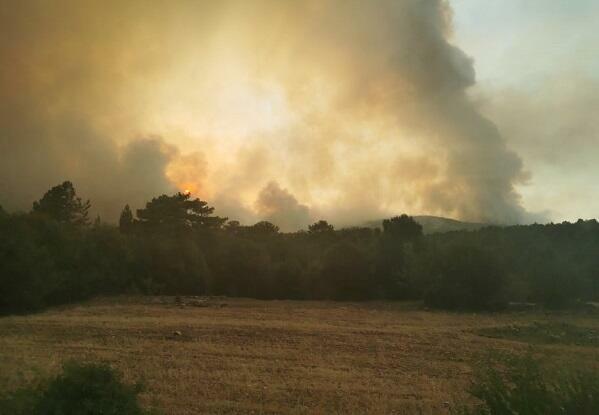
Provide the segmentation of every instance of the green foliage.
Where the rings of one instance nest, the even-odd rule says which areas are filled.
[[[295,258],[288,258],[287,260],[281,261],[273,265],[273,284],[272,297],[278,299],[292,299],[296,300],[305,298],[307,293],[306,280],[302,264]]]
[[[272,237],[279,233],[279,227],[270,222],[266,221],[260,221],[253,225],[248,227],[243,227],[243,235],[250,238],[256,239],[260,239]]]
[[[478,371],[471,388],[472,395],[481,401],[481,405],[473,409],[463,409],[459,412],[463,415],[593,415],[599,413],[599,374],[589,371],[560,372],[556,373],[543,370],[538,361],[528,355],[524,357],[513,356],[500,358],[498,362],[491,362],[481,365],[484,369]]]
[[[477,247],[463,246],[454,246],[445,253],[441,254],[435,271],[436,275],[424,299],[429,306],[448,309],[495,310],[505,307],[504,291],[506,279],[504,270],[501,264],[493,255]]]
[[[143,276],[152,283],[151,289],[161,294],[174,295],[197,295],[205,293],[210,276],[204,256],[197,242],[191,238],[179,238],[168,235],[154,235],[137,241],[137,261]]]
[[[551,250],[546,250],[544,255],[540,256],[535,260],[530,272],[531,284],[534,289],[534,299],[543,304],[550,309],[561,309],[570,307],[579,299],[586,297],[586,293],[592,291],[591,282],[584,274],[584,270],[579,270],[579,264],[576,260],[568,258],[566,252],[562,253]]]
[[[11,312],[22,312],[40,309],[45,305],[45,300],[57,276],[53,271],[55,262],[47,248],[40,243],[40,237],[25,216],[14,216],[0,221],[0,314]]]
[[[308,233],[313,235],[332,234],[334,231],[334,227],[324,220],[320,220],[309,226],[308,231]]]
[[[383,221],[383,231],[380,237],[377,255],[376,288],[385,297],[391,299],[404,299],[412,297],[414,290],[412,282],[413,274],[411,273],[414,250],[418,248],[423,235],[422,226],[414,221],[413,217],[402,215]]]
[[[271,277],[271,261],[270,256],[264,245],[252,240],[237,238],[224,241],[214,262],[214,266],[216,277],[210,290],[216,294],[244,297],[265,298],[272,298],[272,286],[269,282]]]
[[[383,220],[383,234],[385,238],[397,241],[400,243],[414,242],[423,236],[423,227],[411,217],[404,214],[403,215],[394,217],[390,219]]]
[[[34,202],[32,212],[38,214],[46,216],[56,221],[81,226],[89,224],[88,212],[91,206],[90,200],[83,202],[81,198],[77,197],[73,184],[69,181],[66,181],[61,184],[53,187],[38,201]]]
[[[93,296],[132,293],[187,295],[213,294],[262,298],[328,299],[345,300],[390,299],[424,300],[429,306],[459,310],[496,310],[505,306],[507,301],[539,302],[548,308],[564,308],[599,299],[599,223],[593,220],[559,224],[485,228],[474,231],[460,231],[423,236],[421,225],[405,214],[383,221],[383,229],[347,228],[336,230],[323,219],[311,225],[307,232],[281,233],[276,224],[264,220],[249,227],[217,216],[207,202],[191,198],[189,194],[162,195],[152,199],[134,216],[128,205],[122,210],[118,227],[98,221],[94,226],[84,226],[90,204],[81,202],[69,181],[48,190],[29,215],[0,213],[0,313],[26,312],[52,305],[83,300]]]
[[[320,278],[318,282],[320,294],[325,298],[337,300],[362,300],[370,298],[371,283],[370,278],[371,272],[368,259],[364,253],[355,245],[347,242],[339,242],[331,247],[325,254],[322,263],[322,268],[320,274]]]
[[[0,413],[15,415],[142,415],[150,413],[141,408],[137,400],[141,388],[139,384],[129,385],[123,383],[121,376],[107,365],[103,364],[81,364],[73,362],[64,365],[62,373],[56,377],[37,386],[21,389],[0,399]]]
[[[134,224],[134,220],[132,212],[128,204],[122,210],[119,220],[119,228],[122,233],[128,233],[132,231]]]
[[[140,223],[144,228],[155,231],[175,233],[201,228],[206,228],[210,229],[219,228],[226,222],[226,218],[222,218],[212,215],[214,211],[213,207],[208,206],[207,202],[197,199],[191,199],[190,193],[178,193],[172,196],[162,195],[153,199],[147,203],[145,208],[137,210],[137,216]]]
[[[223,230],[227,232],[232,234],[236,234],[239,230],[241,228],[241,224],[239,221],[235,220],[231,220],[226,222],[223,226]]]

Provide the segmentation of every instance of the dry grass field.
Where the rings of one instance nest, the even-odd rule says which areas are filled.
[[[56,373],[64,360],[106,361],[123,372],[128,380],[143,380],[147,388],[141,397],[147,406],[158,408],[165,414],[446,414],[450,407],[469,400],[465,390],[480,359],[493,350],[523,352],[530,346],[525,342],[507,338],[494,338],[480,335],[490,330],[548,324],[555,325],[566,323],[595,332],[599,329],[599,318],[583,315],[528,313],[478,314],[458,314],[424,311],[416,304],[307,302],[216,299],[201,307],[177,305],[173,298],[116,298],[96,300],[86,304],[51,310],[37,315],[0,317],[0,390],[12,389],[39,377]],[[550,357],[557,364],[599,362],[599,347],[593,344],[578,345],[561,342],[559,333],[551,336],[554,342],[536,342],[535,352]]]

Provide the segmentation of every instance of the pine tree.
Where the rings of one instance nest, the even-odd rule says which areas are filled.
[[[53,187],[48,191],[44,195],[39,201],[34,202],[32,212],[49,217],[59,222],[68,223],[79,226],[84,226],[89,224],[89,220],[88,215],[91,204],[89,200],[83,202],[81,198],[77,197],[73,184],[69,181],[66,181],[61,184]]]
[[[132,212],[129,205],[127,204],[122,211],[120,216],[119,223],[119,228],[122,233],[126,233],[130,232],[134,225],[134,220]]]

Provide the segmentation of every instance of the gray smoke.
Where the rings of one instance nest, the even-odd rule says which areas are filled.
[[[0,44],[0,204],[10,209],[25,209],[50,186],[68,178],[74,182],[82,196],[91,198],[96,209],[113,221],[124,203],[136,205],[155,194],[187,188],[214,203],[221,214],[233,217],[271,219],[285,229],[294,229],[319,216],[336,223],[349,224],[402,211],[450,216],[467,220],[512,223],[527,220],[515,186],[529,179],[518,156],[509,149],[493,123],[481,115],[466,93],[476,80],[471,58],[451,43],[451,8],[443,0],[339,0],[298,2],[273,0],[159,3],[133,0],[120,2],[30,1],[3,6],[0,12],[3,35]]]

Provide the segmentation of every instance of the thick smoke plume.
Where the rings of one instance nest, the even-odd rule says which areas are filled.
[[[510,150],[492,122],[482,116],[465,92],[476,82],[472,60],[451,43],[451,8],[443,0],[350,0],[308,1],[255,0],[150,2],[134,1],[27,1],[1,6],[0,73],[0,204],[10,209],[25,209],[51,185],[69,178],[107,220],[114,220],[124,203],[139,204],[156,193],[188,189],[215,204],[220,214],[244,220],[271,219],[286,229],[301,227],[314,218],[323,217],[339,224],[355,223],[402,211],[443,215],[469,220],[511,223],[527,219],[514,186],[527,180],[520,158]]]
[[[260,192],[256,204],[258,214],[262,217],[274,223],[278,224],[282,230],[286,231],[306,228],[311,222],[309,207],[300,204],[294,196],[284,189],[283,189],[275,182],[269,182]]]

